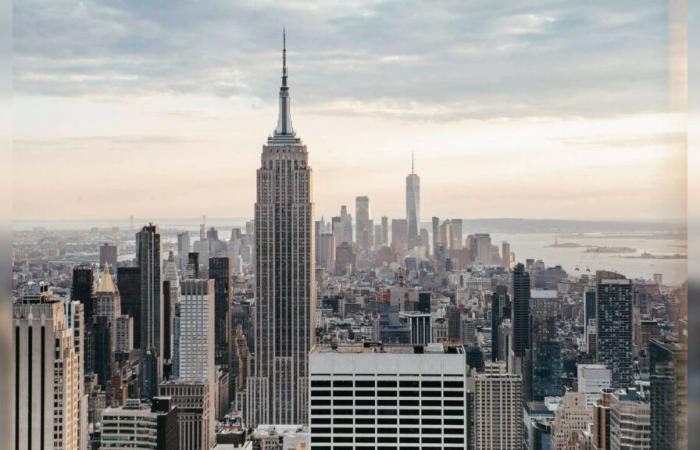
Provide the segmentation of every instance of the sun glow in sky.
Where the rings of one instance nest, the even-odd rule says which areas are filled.
[[[341,203],[353,209],[356,195],[369,195],[373,217],[404,215],[404,178],[410,170],[410,153],[414,151],[422,188],[422,216],[607,219],[676,219],[684,215],[684,137],[677,117],[669,113],[669,38],[667,5],[663,2],[445,2],[350,1],[284,2],[168,2],[22,1],[15,5],[14,117],[14,217],[21,219],[104,219],[128,217],[252,216],[255,197],[255,177],[263,142],[276,124],[282,26],[288,29],[288,58],[294,128],[309,148],[317,216],[337,215]]]

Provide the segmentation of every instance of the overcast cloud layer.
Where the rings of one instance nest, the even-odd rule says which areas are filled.
[[[17,106],[15,160],[20,173],[44,174],[53,181],[51,191],[69,201],[41,209],[39,200],[49,181],[17,181],[16,187],[33,193],[16,200],[16,214],[23,218],[113,217],[134,214],[148,216],[250,216],[260,147],[274,123],[280,67],[281,28],[287,26],[294,124],[309,147],[316,176],[316,198],[319,214],[334,214],[341,203],[352,204],[355,195],[369,194],[375,214],[403,215],[402,186],[411,149],[417,151],[425,191],[423,212],[429,215],[612,218],[680,217],[676,204],[678,182],[671,172],[680,165],[677,129],[663,118],[668,106],[669,39],[667,3],[658,1],[574,2],[415,1],[121,1],[20,1],[14,6],[14,82]],[[91,173],[106,166],[115,168],[109,176]],[[75,194],[85,182],[91,188]],[[156,194],[144,199],[144,189]],[[212,200],[206,193],[225,196]]]

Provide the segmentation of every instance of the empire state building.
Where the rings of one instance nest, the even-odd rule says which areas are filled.
[[[309,166],[307,149],[292,127],[286,60],[286,39],[284,39],[282,81],[279,93],[279,114],[277,126],[263,147],[261,165],[257,172],[257,197],[255,207],[255,261],[256,275],[254,376],[248,379],[244,416],[247,426],[262,424],[308,424],[308,354],[315,340],[315,311],[316,307],[312,188],[312,171]]]

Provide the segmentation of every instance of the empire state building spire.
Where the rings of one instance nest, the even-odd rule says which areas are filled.
[[[295,133],[292,126],[290,108],[289,88],[287,84],[288,75],[286,61],[286,30],[283,29],[283,48],[282,53],[283,57],[282,80],[282,84],[280,88],[279,99],[279,112],[278,123],[274,133],[275,138],[283,136],[293,137]]]

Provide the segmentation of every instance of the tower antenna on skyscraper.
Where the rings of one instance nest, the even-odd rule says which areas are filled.
[[[286,27],[283,27],[283,71],[282,76],[283,86],[287,86],[287,75],[286,54]]]
[[[415,174],[415,168],[414,164],[415,160],[414,155],[414,151],[412,151],[412,161],[411,174]]]

